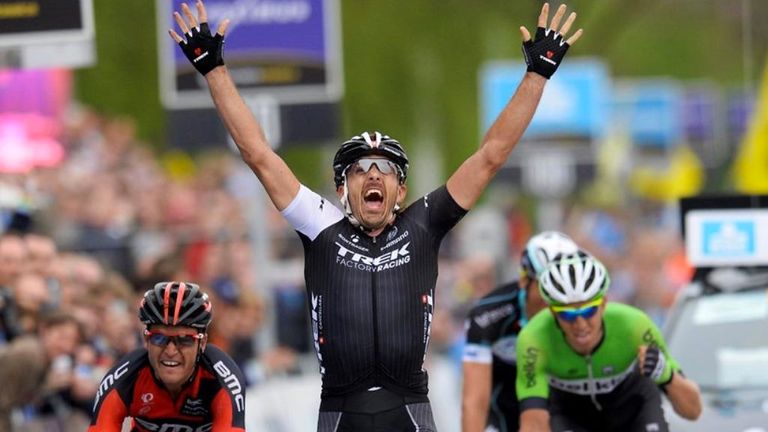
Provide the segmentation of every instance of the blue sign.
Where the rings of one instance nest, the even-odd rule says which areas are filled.
[[[706,221],[701,224],[702,234],[702,239],[703,257],[707,258],[728,257],[750,257],[756,255],[756,248],[755,239],[756,233],[754,221]]]
[[[230,24],[225,37],[224,60],[238,88],[246,94],[267,95],[283,102],[292,103],[333,102],[341,97],[341,63],[337,0],[205,0],[210,30],[215,32],[220,22],[229,18]],[[181,11],[181,4],[186,2],[196,15],[194,2],[186,0],[158,0],[163,6],[158,8],[161,43],[161,59],[168,64],[162,72],[164,77],[164,99],[167,105],[182,107],[211,106],[205,83],[180,50],[167,35],[167,29],[172,28],[181,33],[172,17],[173,11]]]
[[[256,57],[267,57],[323,66],[325,53],[325,45],[323,20],[324,6],[322,0],[206,0],[205,4],[212,33],[216,30],[219,23],[225,19],[231,19],[226,38],[226,54],[228,63]],[[178,66],[188,67],[189,63],[180,50],[175,50],[175,56]],[[195,12],[194,3],[188,0],[173,0],[173,10],[181,12],[181,4],[186,2]],[[175,22],[169,17],[169,22],[176,29]]]
[[[755,109],[755,98],[754,94],[741,92],[735,92],[729,95],[727,103],[727,127],[729,136],[731,140],[740,140],[747,131],[750,119]]]
[[[683,103],[683,116],[684,130],[685,134],[689,139],[697,141],[709,141],[716,138],[718,130],[718,125],[722,123],[720,114],[719,99],[718,95],[714,89],[709,87],[694,87],[685,92]]]
[[[636,146],[660,149],[668,149],[678,145],[681,141],[683,129],[682,110],[682,90],[678,84],[666,79],[652,79],[641,81],[622,83],[617,93],[616,108],[617,120],[628,128],[632,141]]]
[[[575,136],[593,138],[602,136],[605,132],[608,119],[608,108],[611,82],[607,67],[602,61],[591,59],[568,58],[549,81],[535,115],[525,133],[526,138],[538,137]],[[481,72],[480,81],[480,104],[482,128],[487,130],[511,98],[526,72],[526,65],[522,62],[494,62],[485,66]]]

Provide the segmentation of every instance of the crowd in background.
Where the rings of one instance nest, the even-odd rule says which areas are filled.
[[[314,359],[307,320],[301,269],[301,243],[275,209],[269,209],[264,220],[271,237],[270,267],[255,265],[251,237],[242,198],[251,192],[238,177],[243,165],[227,151],[167,162],[137,140],[131,120],[104,117],[85,108],[68,117],[63,140],[67,155],[60,165],[26,173],[0,174],[0,336],[0,353],[24,335],[38,335],[40,322],[55,312],[75,317],[84,331],[78,345],[51,359],[47,376],[37,396],[12,412],[19,430],[82,430],[101,378],[115,360],[143,344],[136,309],[142,293],[158,281],[185,280],[199,283],[212,297],[215,312],[209,341],[223,348],[241,365],[251,386],[258,386],[275,375],[317,374],[317,368],[302,368],[302,359]],[[690,276],[675,223],[666,217],[664,207],[634,208],[576,203],[567,208],[562,227],[558,227],[605,262],[614,281],[609,295],[614,299],[639,306],[661,322],[676,293]],[[459,377],[464,317],[474,301],[501,283],[515,278],[522,245],[538,229],[527,208],[512,200],[500,205],[491,199],[466,217],[443,244],[430,351],[433,357],[450,361]],[[260,281],[269,281],[269,286],[258,286]],[[257,272],[271,272],[269,279]]]

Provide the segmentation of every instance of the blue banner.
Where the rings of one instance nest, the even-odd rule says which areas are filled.
[[[717,138],[719,125],[726,123],[722,119],[719,95],[716,90],[712,87],[697,86],[689,89],[685,93],[683,103],[683,113],[684,131],[687,138],[696,141],[710,141]]]
[[[525,138],[568,136],[595,138],[602,136],[606,130],[611,80],[606,66],[601,60],[570,58],[560,66],[557,72],[548,82],[538,109],[525,133]],[[486,65],[481,72],[480,81],[480,104],[482,129],[487,130],[509,101],[526,72],[526,65],[522,62],[497,62]]]
[[[220,22],[229,18],[230,24],[225,37],[225,61],[238,88],[246,94],[266,94],[280,101],[300,103],[336,101],[340,98],[341,76],[338,7],[336,0],[205,0],[210,30],[215,32]],[[205,83],[167,35],[162,35],[166,47],[163,51],[174,60],[164,72],[167,82],[163,92],[166,102],[177,105],[174,101],[186,100],[193,105],[209,104]],[[161,17],[161,34],[171,27],[179,31],[172,15],[172,11],[181,11],[182,0],[159,0],[164,6],[157,9]],[[195,14],[194,1],[186,1]]]
[[[323,67],[326,50],[324,36],[324,9],[323,0],[206,0],[205,4],[212,33],[224,19],[231,19],[226,38],[226,58],[228,62],[255,61],[262,63],[292,63],[317,67]],[[175,50],[175,56],[178,67],[187,67],[189,63],[180,50]],[[173,0],[173,10],[181,11],[181,3],[186,2],[195,12],[194,1],[182,0]],[[175,22],[169,16],[169,25],[176,27]]]
[[[617,120],[623,126],[628,128],[633,143],[639,147],[658,149],[669,149],[680,144],[683,133],[683,94],[679,83],[666,79],[650,79],[646,80],[622,82],[618,87],[615,111]]]

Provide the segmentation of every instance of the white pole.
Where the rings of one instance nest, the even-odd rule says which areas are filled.
[[[744,89],[747,95],[753,94],[754,90],[753,71],[753,46],[752,23],[751,17],[752,11],[752,0],[742,0],[742,53],[743,69]]]

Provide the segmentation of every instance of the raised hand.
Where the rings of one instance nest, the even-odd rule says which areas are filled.
[[[549,4],[545,3],[542,8],[538,20],[538,26],[534,40],[525,26],[521,26],[520,30],[523,40],[523,51],[529,72],[534,72],[548,79],[554,74],[570,45],[574,44],[582,35],[583,30],[579,28],[567,41],[565,38],[571,28],[576,16],[576,12],[571,12],[563,25],[560,28],[560,23],[567,9],[565,3],[559,6],[548,27]]]
[[[196,6],[199,22],[186,3],[182,3],[183,18],[176,10],[173,15],[176,22],[185,37],[184,39],[172,29],[169,29],[169,34],[173,40],[179,44],[183,52],[200,74],[205,75],[216,67],[224,65],[223,52],[224,36],[230,21],[226,19],[219,24],[216,34],[212,36],[207,20],[207,14],[202,0],[196,0]]]

